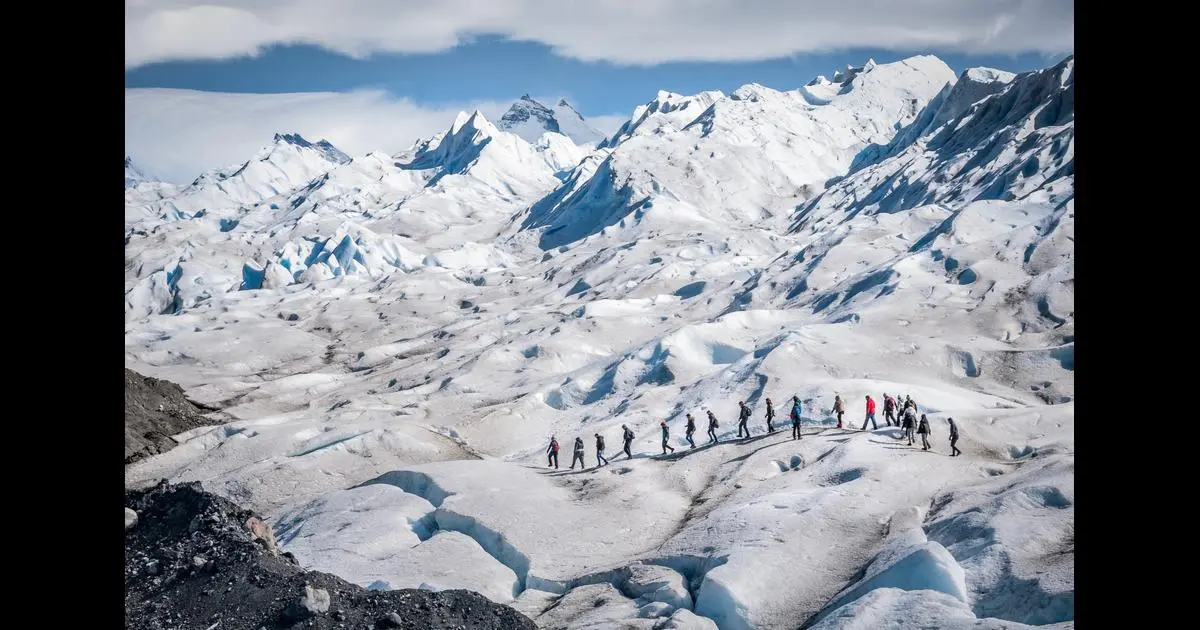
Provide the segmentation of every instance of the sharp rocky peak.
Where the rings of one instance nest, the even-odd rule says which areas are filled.
[[[275,134],[273,139],[274,145],[287,145],[315,151],[319,153],[328,160],[342,165],[353,160],[350,157],[325,139],[312,143],[299,134],[294,133]]]

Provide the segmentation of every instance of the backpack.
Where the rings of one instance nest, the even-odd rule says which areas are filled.
[[[551,446],[553,452],[558,452],[559,450],[559,445],[556,439],[552,439]]]
[[[598,436],[597,439],[597,448],[598,450],[602,450],[606,447],[605,446],[604,440],[602,436]]]
[[[624,432],[624,439],[627,441],[631,441],[634,439],[634,435],[632,431],[633,430],[627,429]]]

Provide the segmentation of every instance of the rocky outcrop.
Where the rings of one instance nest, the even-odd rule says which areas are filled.
[[[275,551],[273,532],[259,517],[225,499],[205,492],[198,483],[172,485],[162,482],[151,489],[126,491],[127,527],[125,537],[125,628],[132,630],[163,630],[167,628],[236,628],[275,630],[287,628],[332,628],[535,629],[533,622],[513,609],[466,590],[431,591],[417,590],[378,591],[365,589],[330,574],[303,570],[290,554]],[[132,526],[129,511],[135,512]]]
[[[126,368],[125,373],[125,465],[174,448],[177,444],[171,436],[202,426],[221,424],[220,420],[208,417],[204,414],[217,410],[197,404],[185,398],[182,387],[172,382],[144,376]]]

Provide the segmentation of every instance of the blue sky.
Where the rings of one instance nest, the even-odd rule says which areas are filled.
[[[898,52],[876,49],[858,49],[835,52],[798,54],[779,59],[727,62],[678,62],[632,67],[606,62],[587,62],[555,56],[549,46],[533,42],[514,42],[487,36],[444,52],[429,54],[379,54],[359,60],[309,45],[272,46],[260,57],[228,60],[176,61],[151,64],[126,71],[126,88],[177,88],[224,92],[257,93],[345,91],[364,88],[381,90],[432,107],[456,103],[510,99],[523,93],[567,97],[584,116],[627,114],[661,89],[686,95],[715,88],[727,92],[752,81],[780,90],[794,89],[821,73],[830,77],[835,69],[864,63],[869,57],[882,64],[920,53],[935,54],[957,71],[980,65],[1016,72],[1050,66],[1064,56],[1033,53],[973,55],[933,50]]]
[[[881,64],[917,54],[934,53],[957,71],[980,65],[1018,72],[1051,65],[1073,50],[1074,0],[617,0],[338,0],[125,0],[125,151],[144,171],[170,181],[187,182],[206,169],[238,165],[282,131],[330,141],[353,156],[376,150],[394,153],[449,127],[458,111],[476,109],[494,121],[524,92],[544,102],[566,97],[599,131],[610,133],[661,89],[686,94],[715,89],[727,92],[752,81],[784,91],[870,58]]]

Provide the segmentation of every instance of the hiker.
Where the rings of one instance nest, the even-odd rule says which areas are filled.
[[[574,444],[573,455],[573,460],[572,458],[570,469],[574,471],[575,463],[577,460],[580,465],[581,469],[586,467],[584,460],[584,443],[581,437],[576,437]]]
[[[693,435],[696,429],[695,420],[689,412],[687,415],[686,413],[687,424],[685,430],[685,438],[690,444],[692,449],[696,448],[695,441],[694,443]]]
[[[707,433],[710,439],[710,443],[715,443],[719,442],[716,433],[716,429],[719,425],[718,421],[710,408],[707,412],[707,416],[709,421]]]
[[[773,433],[774,429],[772,422],[775,415],[772,399],[766,397],[766,420],[768,433]]]
[[[921,435],[923,445],[922,450],[928,450],[932,447],[928,441],[928,438],[931,433],[929,424],[925,414],[921,414],[920,421],[916,432]]]
[[[798,396],[794,396],[792,409],[790,415],[792,422],[792,439],[802,439],[801,424],[801,404]]]
[[[899,426],[899,422],[896,417],[895,413],[896,409],[896,400],[886,393],[884,395],[884,403],[885,421],[888,427],[894,425]]]
[[[956,444],[959,438],[958,428],[952,418],[947,419],[949,426],[949,438],[952,451],[951,456],[957,456],[961,454],[961,451],[957,448]]]
[[[873,430],[877,430],[877,424],[875,418],[876,404],[870,395],[866,395],[866,416],[861,430],[865,431],[868,421],[872,424]]]
[[[744,401],[739,401],[739,414],[738,437],[742,437],[742,432],[745,428],[745,437],[750,437],[750,432],[747,423],[751,415],[751,411],[746,405]]]
[[[623,438],[624,444],[623,449],[628,459],[632,459],[631,448],[631,444],[635,434],[624,424],[622,425],[623,433]]]
[[[844,403],[840,397],[840,395],[835,395],[835,399],[833,408],[837,418],[837,424],[836,428],[841,429],[843,425]]]
[[[914,413],[918,411],[916,404],[911,398],[911,396],[906,396],[904,404],[904,408],[906,412],[909,407],[913,408]]]
[[[660,424],[662,432],[662,441],[663,455],[667,454],[668,448],[672,453],[676,450],[669,445],[669,428],[666,421],[662,421]]]
[[[558,469],[558,457],[559,445],[554,435],[552,437],[547,450],[548,460],[548,467],[552,466],[556,469]]]
[[[903,436],[908,439],[908,445],[913,445],[914,441],[915,416],[915,412],[908,410],[904,413],[902,422],[903,432]]]
[[[603,452],[605,449],[605,442],[603,436],[597,432],[595,435],[595,439],[597,463],[597,467],[601,466],[602,461],[604,465],[608,465],[608,460],[604,457]]]

